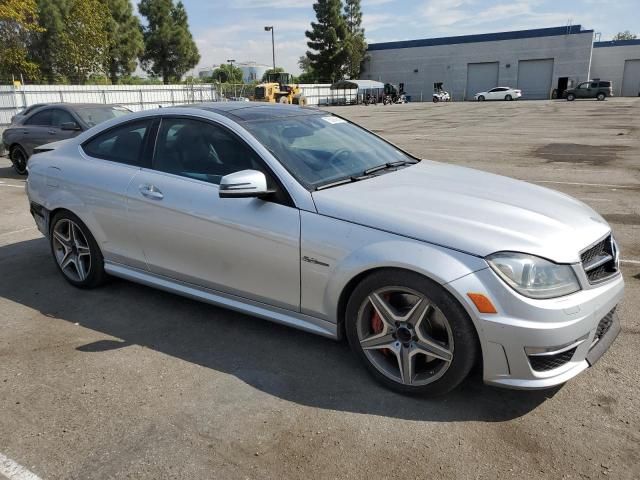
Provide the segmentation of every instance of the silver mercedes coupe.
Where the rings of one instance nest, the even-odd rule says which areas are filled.
[[[479,361],[486,384],[523,389],[546,388],[563,383],[598,361],[621,331],[615,311],[624,290],[617,246],[608,223],[588,206],[564,194],[505,177],[451,165],[419,159],[348,120],[314,108],[263,103],[231,102],[146,111],[107,121],[71,139],[44,147],[28,161],[27,189],[32,215],[50,245],[57,267],[68,282],[80,288],[98,287],[109,274],[336,339],[346,337],[355,353],[378,381],[399,392],[435,395],[451,391]]]

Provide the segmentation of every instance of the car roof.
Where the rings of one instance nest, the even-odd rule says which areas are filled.
[[[269,103],[267,102],[213,102],[209,103],[184,105],[180,108],[190,108],[209,111],[223,115],[237,121],[246,121],[283,118],[296,116],[315,115],[325,113],[314,107],[310,107],[294,105]]]

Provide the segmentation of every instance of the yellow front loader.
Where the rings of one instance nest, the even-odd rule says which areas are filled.
[[[260,84],[255,87],[254,100],[274,103],[291,104],[295,104],[303,106],[307,104],[306,100],[299,85],[293,82],[293,75],[286,73],[269,73],[267,76],[267,81]]]

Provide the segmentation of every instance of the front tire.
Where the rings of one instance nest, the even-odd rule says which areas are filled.
[[[416,273],[395,269],[384,269],[367,276],[356,288],[347,303],[346,318],[346,333],[351,347],[375,379],[387,387],[401,393],[432,396],[445,394],[461,383],[467,376],[476,361],[479,350],[475,329],[466,311],[449,293],[436,283]]]
[[[567,101],[574,101],[575,99],[575,95],[571,93],[567,95]]]
[[[432,99],[433,103],[437,103],[439,102],[439,98],[437,97],[433,97]]]
[[[485,101],[485,97],[482,95],[480,95],[477,100],[478,101],[480,102]]]
[[[14,145],[10,150],[10,159],[16,172],[21,175],[27,175],[27,169],[28,157],[24,149],[19,145]]]
[[[104,283],[106,276],[104,269],[104,260],[96,241],[84,223],[74,213],[63,211],[56,214],[52,219],[49,239],[52,254],[58,268],[68,282],[79,288],[94,288]]]

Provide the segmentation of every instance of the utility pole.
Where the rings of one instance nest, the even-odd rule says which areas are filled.
[[[232,79],[231,77],[233,73],[233,64],[237,61],[234,59],[227,59],[227,61],[231,68],[230,69],[230,79]],[[236,94],[236,88],[235,81],[233,82],[234,88],[234,99],[237,95]]]
[[[272,41],[272,49],[273,69],[274,74],[275,72],[276,67],[275,58],[275,53],[274,32],[274,27],[272,26],[265,26],[264,29],[266,31],[271,31]]]

